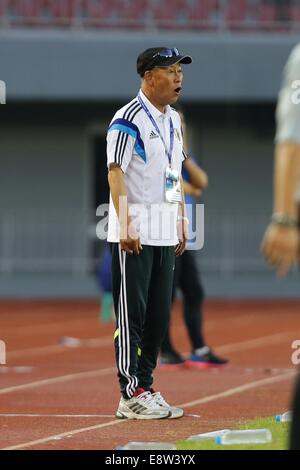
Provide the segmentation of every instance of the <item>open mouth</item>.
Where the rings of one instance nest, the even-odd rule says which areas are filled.
[[[179,87],[175,89],[176,94],[177,93],[180,93],[181,89],[181,87]]]

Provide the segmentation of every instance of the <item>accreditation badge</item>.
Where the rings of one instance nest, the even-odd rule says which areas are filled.
[[[178,203],[182,201],[180,175],[178,171],[169,166],[166,168],[165,177],[165,190],[166,198],[167,202],[172,203]]]

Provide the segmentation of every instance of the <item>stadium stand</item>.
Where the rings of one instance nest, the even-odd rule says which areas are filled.
[[[161,0],[36,0],[0,0],[0,27],[26,26],[47,27],[58,27],[67,26],[85,28],[122,28],[126,29],[135,28],[150,30],[163,29],[203,30],[256,31],[284,31],[295,30],[299,24],[300,12],[300,0],[294,0]]]

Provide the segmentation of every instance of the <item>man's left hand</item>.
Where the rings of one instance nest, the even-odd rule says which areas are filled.
[[[177,256],[181,256],[185,250],[188,238],[188,223],[186,219],[181,219],[178,223],[177,227],[179,243],[176,247],[175,251],[175,255]]]
[[[274,224],[270,224],[265,233],[261,248],[263,254],[268,264],[275,266],[279,276],[281,277],[285,277],[293,265],[297,263],[299,252],[299,235],[297,227],[287,227]]]

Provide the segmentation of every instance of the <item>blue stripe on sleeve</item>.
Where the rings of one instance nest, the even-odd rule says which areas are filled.
[[[117,130],[124,133],[129,135],[135,139],[135,141],[134,148],[136,152],[143,160],[146,164],[146,155],[143,141],[142,141],[139,130],[137,126],[131,122],[125,119],[120,118],[113,121],[108,130],[108,132],[112,131],[113,130]]]

